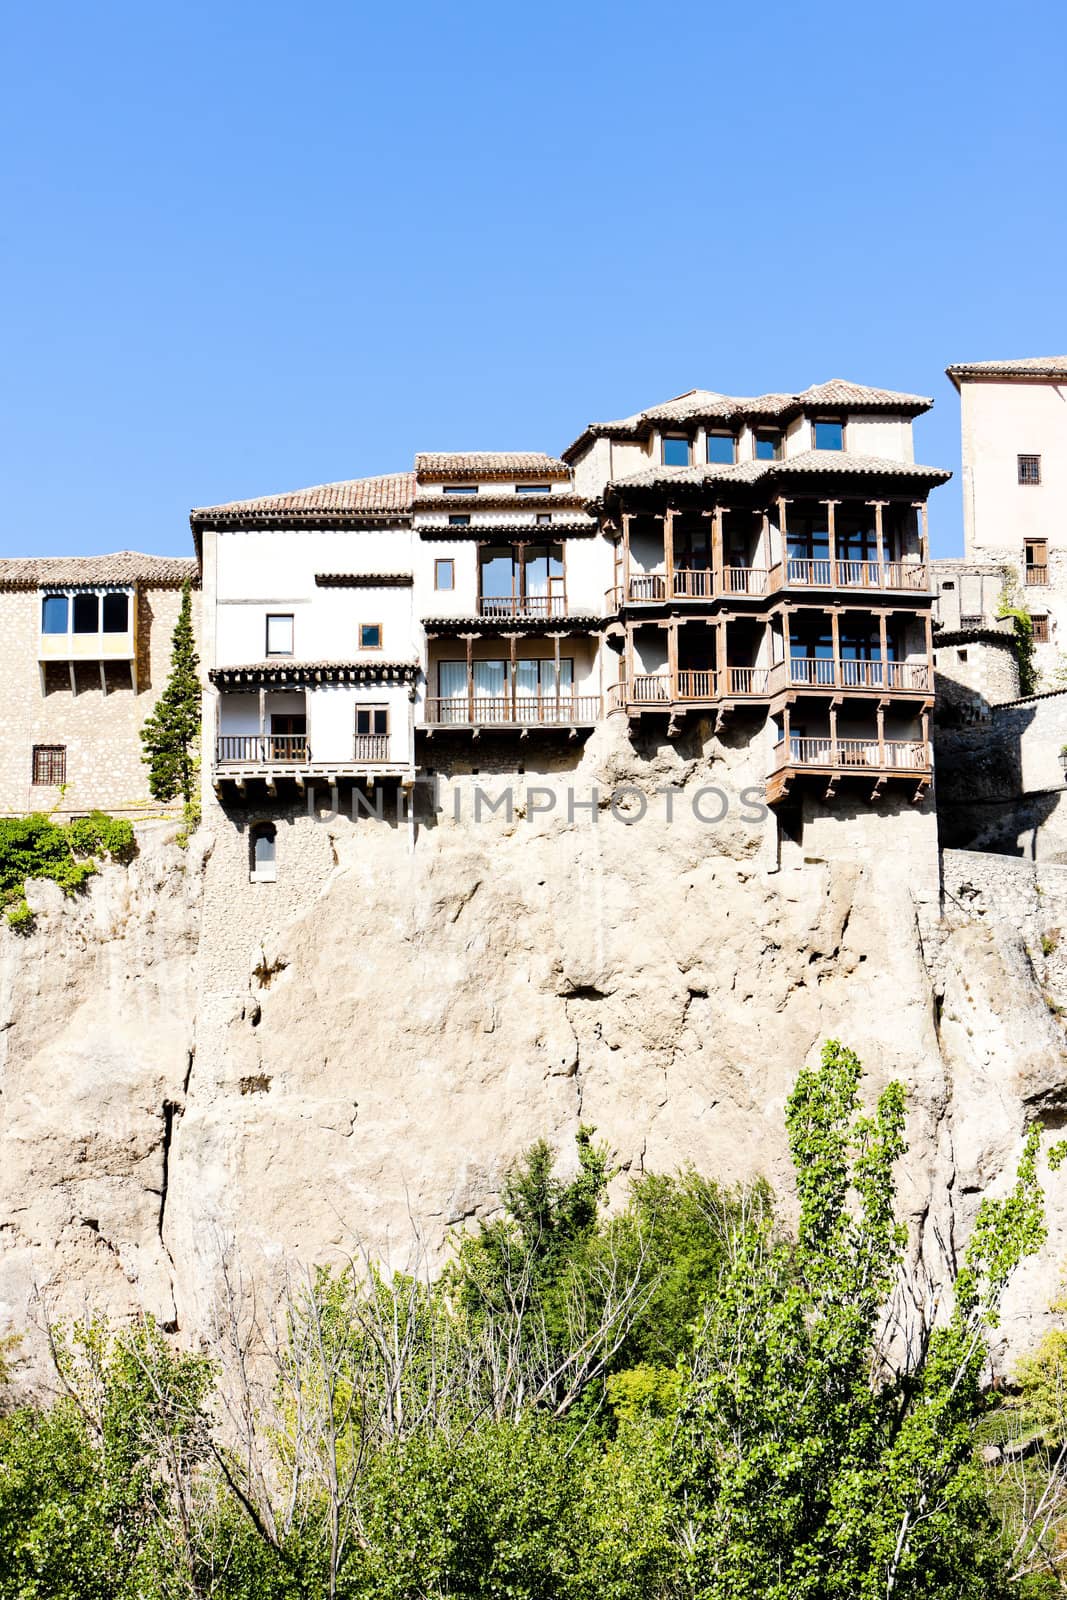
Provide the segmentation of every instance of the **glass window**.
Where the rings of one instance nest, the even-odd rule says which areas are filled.
[[[487,599],[509,599],[517,593],[517,579],[515,555],[511,548],[501,549],[488,549],[482,552],[480,572],[481,596]]]
[[[129,596],[124,593],[108,593],[103,596],[103,632],[108,633],[122,633],[128,631],[129,621]]]
[[[1018,466],[1018,484],[1033,485],[1039,485],[1041,481],[1041,456],[1036,454],[1019,454],[1017,458]]]
[[[816,450],[843,451],[843,423],[838,420],[817,419],[814,423],[814,446]]]
[[[294,638],[294,619],[292,614],[276,614],[266,616],[266,652],[268,656],[293,654]]]
[[[442,488],[445,495],[476,495],[478,492],[478,485],[453,485]]]
[[[435,560],[434,570],[435,574],[435,589],[441,591],[450,591],[454,589],[454,560],[450,558],[440,558]]]
[[[547,525],[552,523],[552,512],[536,513],[536,524],[541,525]]]
[[[357,707],[356,714],[356,735],[386,735],[388,731],[388,708],[384,706]]]
[[[73,597],[73,632],[77,634],[93,634],[99,632],[99,598],[96,594],[80,593]]]
[[[684,436],[665,436],[662,441],[662,464],[673,466],[688,466],[690,462],[690,447],[688,438]]]
[[[43,786],[58,786],[66,783],[66,746],[33,746],[32,784]]]
[[[65,634],[68,630],[69,601],[66,595],[49,595],[44,597],[42,607],[42,631],[46,634]]]
[[[755,459],[760,460],[775,460],[780,458],[781,436],[777,431],[769,430],[761,430],[756,434],[755,445]]]
[[[551,484],[525,484],[515,486],[517,494],[533,494],[542,495],[551,493]]]
[[[450,514],[448,518],[448,522],[450,526],[470,526],[471,519],[469,514]]]
[[[256,824],[251,831],[250,841],[251,849],[251,881],[258,882],[276,881],[276,829],[273,823]]]
[[[380,649],[382,645],[382,626],[378,623],[371,624],[361,624],[359,630],[359,644],[361,649]]]
[[[735,439],[733,433],[708,433],[706,443],[706,458],[709,463],[724,464],[733,464],[735,460]]]

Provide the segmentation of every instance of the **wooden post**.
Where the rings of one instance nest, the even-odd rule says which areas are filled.
[[[831,499],[826,501],[828,526],[828,554],[830,570],[829,576],[831,585],[836,587],[838,582],[838,576],[836,564],[835,501]]]
[[[630,533],[631,513],[624,513],[622,517],[623,543],[623,572],[622,595],[624,605],[629,602],[630,569]]]
[[[836,606],[831,609],[830,614],[832,642],[833,674],[832,681],[835,686],[841,686],[843,676],[840,658],[839,610]]]
[[[518,570],[518,577],[517,594],[514,569],[512,578],[513,592],[513,615],[523,611],[527,603],[526,588],[525,556],[527,545],[527,541],[519,541],[514,548],[513,567],[517,562]]]
[[[723,572],[722,524],[723,510],[719,504],[713,508],[712,521],[712,549],[713,593],[717,594],[722,592],[724,579]]]
[[[716,654],[715,671],[718,675],[718,683],[722,685],[722,693],[729,693],[731,688],[728,661],[727,638],[727,620],[724,615],[718,619],[716,633]],[[720,691],[714,677],[712,683],[712,691],[715,695]]]
[[[886,612],[883,610],[878,613],[879,623],[880,652],[881,664],[881,675],[883,687],[887,688],[891,687],[891,670],[888,653],[887,628]]]
[[[835,703],[831,703],[829,714],[830,740],[830,754],[832,767],[838,765],[837,734],[837,712]]]
[[[886,764],[884,732],[884,704],[880,701],[877,707],[876,714],[878,749],[878,763],[880,768],[884,768]]]
[[[791,644],[789,620],[789,610],[787,606],[783,606],[782,611],[784,665],[785,679],[788,686],[793,680],[791,662]]]
[[[923,749],[922,753],[923,757],[923,765],[928,764],[929,760],[929,715],[928,711],[924,709],[921,714],[922,739]]]
[[[783,710],[783,744],[784,748],[782,766],[788,765],[790,758],[790,738],[791,734],[790,725],[790,708],[787,703]]]
[[[672,618],[668,625],[667,636],[667,653],[668,675],[670,687],[670,696],[672,700],[678,697],[679,692],[678,675],[678,632],[679,624],[677,618]]]
[[[779,534],[781,545],[780,558],[782,570],[782,582],[788,582],[788,554],[787,501],[783,496],[777,499],[779,524]]]
[[[928,682],[928,686],[933,684],[933,670],[932,619],[931,614],[928,610],[924,616],[925,636]]]
[[[266,729],[266,690],[261,685],[258,695],[258,712],[259,726],[258,759],[263,760],[267,759],[267,753],[265,737]]]
[[[663,522],[663,530],[666,598],[671,599],[674,594],[674,522],[675,512],[673,507],[668,507],[664,513]]]
[[[922,502],[920,507],[921,515],[921,531],[920,538],[921,560],[925,569],[928,565],[928,510],[926,502]]]
[[[516,686],[517,634],[512,632],[509,639],[510,690],[511,706],[511,717],[513,722],[517,721]]]
[[[772,564],[770,557],[770,521],[768,511],[763,511],[759,539],[758,560],[753,562],[755,566],[761,565],[769,571]]]
[[[885,587],[884,567],[885,563],[884,544],[883,509],[883,502],[874,502],[876,545],[876,556],[878,572],[878,587]]]
[[[555,685],[556,721],[560,721],[560,634],[553,634],[554,651]],[[574,692],[574,685],[572,681],[572,697]]]
[[[464,636],[466,647],[466,661],[468,686],[468,721],[473,725],[474,719],[473,653],[472,647],[473,641],[473,636],[468,634]]]

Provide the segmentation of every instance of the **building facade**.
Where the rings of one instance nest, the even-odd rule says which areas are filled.
[[[1011,575],[1016,593],[1033,616],[1036,666],[1046,683],[1067,651],[1067,356],[956,364],[946,369],[961,399],[962,477],[965,554],[961,569],[972,574],[984,566]],[[988,626],[994,619],[1002,582],[992,612],[989,608],[989,586],[981,598],[986,614],[969,625]]]
[[[64,817],[97,809],[131,817],[157,815],[162,809],[149,793],[139,734],[166,680],[182,582],[198,583],[197,563],[192,558],[169,558],[123,552],[106,557],[0,560],[0,603],[8,646],[3,747],[0,756],[0,812],[9,816],[44,810]]]

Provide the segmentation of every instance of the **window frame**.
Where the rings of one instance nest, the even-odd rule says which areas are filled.
[[[458,513],[456,514],[449,514],[448,521],[448,526],[467,527],[471,525],[471,517],[469,513]]]
[[[115,635],[129,633],[132,625],[131,608],[131,596],[127,590],[106,590],[100,597],[99,619],[100,623],[100,631],[105,634]],[[109,626],[107,615],[109,602],[113,603],[120,599],[125,607],[125,617],[121,626]]]
[[[276,823],[270,819],[260,819],[253,823],[249,830],[249,882],[254,883],[277,882],[278,835]],[[271,846],[269,861],[264,863],[265,870],[261,870],[256,858],[256,847],[261,839]]]
[[[453,592],[455,588],[455,557],[450,557],[434,558],[434,588],[436,592]],[[442,583],[441,578],[442,572],[445,568],[449,569],[449,583]]]
[[[281,658],[292,658],[295,653],[295,613],[265,613],[265,655],[266,659]],[[289,649],[271,649],[271,626],[273,622],[289,622]]]
[[[60,787],[67,782],[67,745],[36,744],[32,746],[31,771],[31,787]],[[38,775],[41,770],[45,771],[48,775]],[[58,776],[50,775],[58,770]]]
[[[71,630],[72,616],[71,597],[68,593],[54,592],[45,592],[41,598],[41,634],[50,637],[61,637],[69,635]],[[50,602],[61,602],[64,606],[65,626],[61,629],[49,629],[45,626],[46,616],[46,608]]]
[[[781,428],[764,427],[753,429],[753,459],[760,460],[781,460],[784,440],[784,434]],[[771,442],[772,452],[770,456],[760,456],[759,451],[760,443],[767,440]]]
[[[358,648],[362,650],[377,651],[384,648],[384,629],[381,620],[372,622],[359,622],[358,627]],[[365,631],[376,628],[378,635],[378,640],[376,644],[368,644],[364,638]]]
[[[553,514],[550,512],[538,512],[535,516],[535,526],[550,526],[552,523],[552,518]]]
[[[1042,458],[1040,453],[1025,452],[1017,454],[1017,481],[1019,486],[1033,487],[1040,486],[1042,482],[1041,471],[1041,462]],[[1024,476],[1024,463],[1034,463],[1036,476]]]
[[[101,630],[101,594],[94,590],[82,590],[74,592],[71,598],[70,617],[70,634],[85,637],[100,635]],[[84,612],[87,601],[93,604],[95,617],[95,627],[78,627],[79,604]]]
[[[813,450],[827,449],[829,453],[847,453],[847,417],[830,414],[815,414],[810,417],[811,429],[811,446]],[[817,430],[820,425],[832,425],[840,428],[841,440],[840,446],[836,449],[819,445],[817,441],[818,437]]]
[[[662,433],[660,439],[660,464],[665,466],[688,467],[692,465],[692,441],[687,434],[679,433]],[[683,443],[686,448],[686,462],[669,462],[666,458],[667,445],[672,443]]]
[[[448,496],[473,496],[478,494],[479,490],[479,485],[442,485],[442,494]]]
[[[1033,643],[1046,644],[1051,643],[1050,620],[1049,613],[1031,613]]]
[[[552,493],[552,483],[539,483],[534,485],[524,484],[515,484],[515,491],[516,495],[547,495]]]
[[[739,435],[735,430],[722,428],[705,429],[705,464],[716,465],[732,465],[737,463],[739,446]],[[714,439],[729,439],[731,448],[730,461],[725,461],[711,458],[708,453],[710,441]]]
[[[365,737],[383,736],[388,738],[390,733],[390,719],[389,714],[390,708],[387,702],[375,702],[364,705],[356,705],[355,710],[355,717],[354,730],[356,738]],[[372,728],[364,731],[359,728],[360,715],[370,714],[374,717],[381,715],[384,719],[384,729]]]

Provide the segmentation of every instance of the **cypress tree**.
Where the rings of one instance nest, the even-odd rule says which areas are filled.
[[[171,667],[168,681],[151,715],[146,719],[140,735],[144,748],[142,758],[148,767],[150,793],[159,801],[169,801],[180,793],[187,809],[193,806],[199,766],[198,747],[201,724],[201,690],[192,621],[190,582],[183,582],[180,610],[172,637]]]

